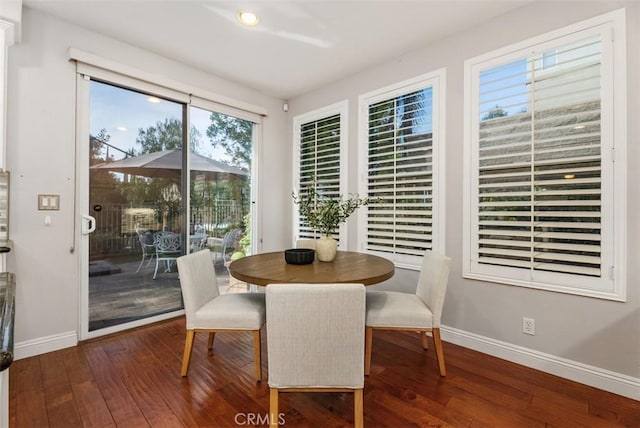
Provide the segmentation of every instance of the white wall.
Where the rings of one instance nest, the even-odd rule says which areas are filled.
[[[7,168],[11,173],[10,234],[15,246],[8,259],[8,270],[17,274],[17,284],[15,337],[17,352],[25,343],[44,352],[60,344],[73,344],[79,327],[79,253],[69,253],[77,241],[73,227],[74,211],[75,88],[76,84],[75,64],[68,60],[68,47],[74,47],[135,68],[264,108],[268,111],[263,128],[259,176],[269,179],[259,179],[261,211],[263,250],[282,249],[288,244],[290,233],[282,219],[290,216],[289,210],[283,208],[290,191],[288,167],[291,163],[289,143],[284,137],[287,132],[286,116],[281,107],[282,101],[193,69],[40,13],[25,8],[22,23],[22,41],[9,49]],[[39,193],[60,195],[61,211],[46,212],[53,218],[51,226],[44,226],[44,214],[37,211],[37,197]],[[286,168],[272,167],[283,162]]]
[[[556,362],[567,360],[631,377],[632,386],[639,385],[640,369],[640,224],[637,220],[640,209],[640,196],[637,185],[640,181],[640,149],[639,145],[640,91],[640,4],[631,3],[579,2],[537,2],[467,31],[405,54],[371,69],[288,101],[290,118],[344,99],[349,100],[349,157],[351,161],[349,175],[349,191],[357,192],[357,101],[360,94],[444,67],[447,73],[446,104],[446,253],[454,259],[443,316],[443,324],[450,328],[519,349],[526,349],[538,354],[556,357]],[[462,279],[462,202],[463,102],[463,68],[465,59],[622,7],[627,5],[627,19],[629,127],[628,186],[628,298],[626,303],[616,302]],[[417,272],[398,270],[396,275],[384,286],[405,291],[416,286]],[[536,336],[528,336],[521,333],[523,315],[536,320]],[[355,227],[350,227],[350,243],[355,244]]]

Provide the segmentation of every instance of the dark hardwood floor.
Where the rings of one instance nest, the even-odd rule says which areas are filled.
[[[144,427],[200,426],[205,427],[264,426],[269,404],[268,381],[256,382],[253,376],[252,338],[250,334],[217,334],[213,353],[206,351],[206,334],[197,335],[188,378],[181,378],[179,374],[185,337],[184,318],[177,319],[82,343],[75,347],[14,362],[10,370],[10,427]],[[508,362],[448,343],[443,344],[448,374],[445,379],[439,376],[433,349],[423,352],[418,335],[396,332],[374,332],[372,374],[366,379],[364,401],[365,425],[369,427],[415,427],[438,426],[469,427],[604,427],[617,426],[640,427],[640,402],[625,398]],[[280,410],[286,426],[330,427],[349,426],[353,423],[353,394],[330,393],[287,393],[280,396]],[[266,380],[268,370],[265,334],[263,337],[263,372]]]

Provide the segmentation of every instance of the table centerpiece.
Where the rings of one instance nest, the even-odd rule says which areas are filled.
[[[372,202],[370,198],[361,198],[356,194],[351,194],[344,199],[341,194],[337,198],[323,193],[319,190],[316,181],[312,185],[301,189],[298,195],[292,194],[293,200],[299,207],[299,213],[313,229],[320,233],[320,238],[316,240],[316,255],[319,261],[328,262],[333,261],[336,255],[337,247],[337,241],[330,236],[340,224],[346,222],[350,215],[354,212],[361,206],[367,205]]]

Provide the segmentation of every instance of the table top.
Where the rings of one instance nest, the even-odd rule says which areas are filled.
[[[321,262],[316,259],[312,264],[302,265],[286,264],[284,257],[284,251],[275,252],[252,255],[235,260],[229,266],[230,275],[249,284],[266,285],[273,283],[357,283],[367,285],[378,283],[390,278],[394,275],[395,267],[393,263],[381,257],[364,253],[345,251],[338,251],[336,257],[333,262]]]

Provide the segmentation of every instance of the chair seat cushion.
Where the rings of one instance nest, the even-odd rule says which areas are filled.
[[[259,330],[264,324],[266,319],[265,314],[265,293],[233,293],[221,295],[203,305],[203,306],[196,310],[192,319],[187,321],[187,328],[243,330]]]
[[[379,291],[367,291],[366,296],[366,326],[373,327],[421,328],[432,328],[433,319],[431,310],[426,305],[417,295],[399,292]]]

